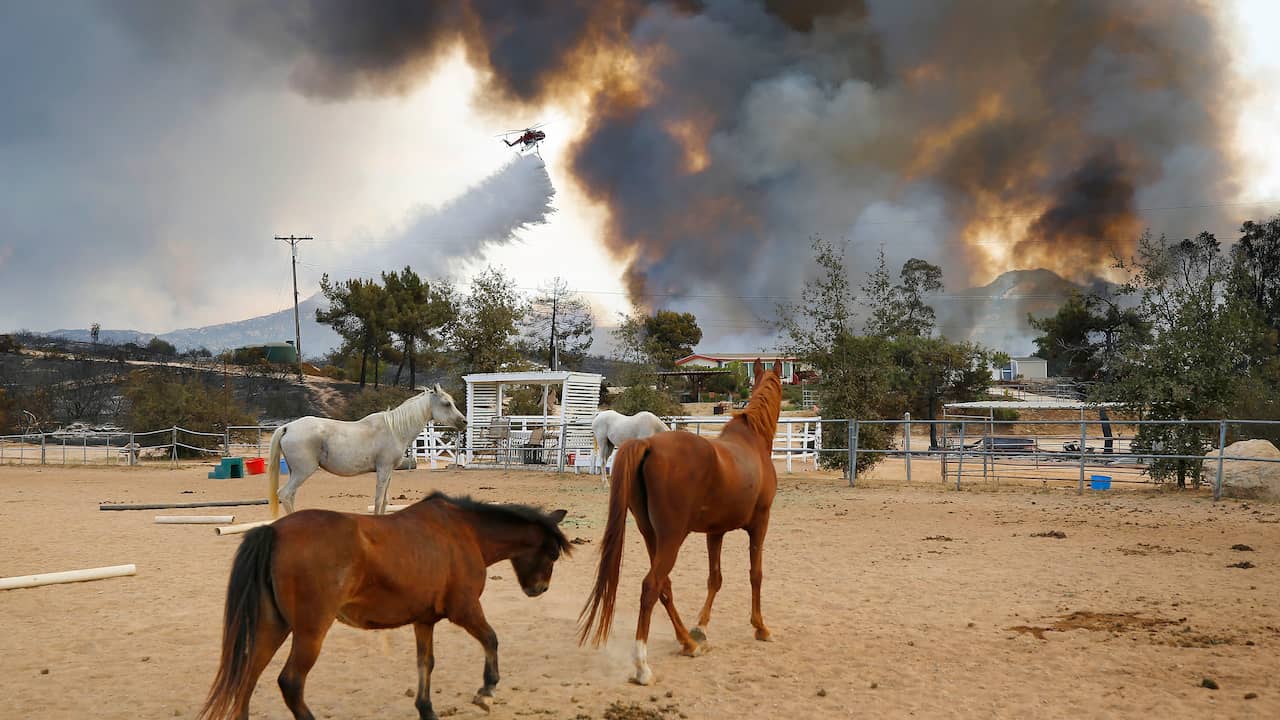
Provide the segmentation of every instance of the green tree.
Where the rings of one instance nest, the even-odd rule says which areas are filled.
[[[564,278],[556,277],[541,288],[531,302],[524,322],[525,346],[530,355],[544,359],[548,368],[558,370],[562,364],[571,368],[579,368],[593,342],[594,318],[590,305],[570,289]]]
[[[168,358],[177,356],[176,346],[158,337],[153,337],[146,346],[146,349],[153,354]]]
[[[663,369],[674,368],[676,360],[693,353],[693,349],[702,338],[702,332],[693,313],[659,310],[651,315],[636,313],[625,317],[614,333],[625,360],[650,364]]]
[[[1230,290],[1232,297],[1246,304],[1267,327],[1280,332],[1280,214],[1261,223],[1246,221],[1241,228],[1241,238],[1231,249],[1231,262]],[[1273,355],[1276,349],[1273,345],[1270,350]]]
[[[797,304],[778,304],[777,309],[778,326],[796,353],[815,353],[831,351],[840,337],[853,332],[852,321],[855,300],[849,282],[844,253],[819,236],[812,236],[811,246],[819,273],[805,282],[801,291],[801,302]]]
[[[973,343],[953,343],[939,338],[917,337],[904,337],[889,342],[888,348],[894,369],[890,382],[895,399],[891,404],[895,412],[903,406],[917,418],[935,420],[943,403],[972,401],[985,397],[992,383],[990,369],[994,353]],[[931,447],[938,447],[936,424],[930,424]]]
[[[801,292],[801,303],[777,305],[778,326],[786,338],[787,351],[817,371],[818,406],[825,417],[880,419],[886,416],[885,404],[891,389],[892,362],[887,340],[879,336],[855,336],[851,326],[855,301],[849,282],[844,253],[817,235],[810,240],[818,272],[806,282]],[[859,447],[887,450],[892,442],[883,425],[868,425],[859,432]],[[848,447],[847,428],[830,423],[823,423],[823,448],[840,449]],[[824,466],[848,469],[848,454],[833,452],[821,454],[820,461]],[[867,469],[883,458],[882,454],[863,453],[858,456],[858,470]]]
[[[1229,269],[1216,238],[1207,232],[1172,244],[1163,236],[1156,240],[1148,232],[1139,239],[1136,256],[1118,265],[1130,275],[1121,292],[1139,297],[1138,314],[1151,329],[1149,337],[1130,332],[1122,341],[1114,374],[1096,390],[1099,397],[1114,398],[1150,420],[1192,420],[1224,417],[1239,391],[1238,377],[1247,365],[1249,347],[1256,338],[1255,327],[1235,303],[1226,302],[1226,283]],[[1196,456],[1206,452],[1213,431],[1205,425],[1142,425],[1133,442],[1135,450]],[[1148,468],[1152,477],[1162,480],[1176,475],[1178,487],[1185,487],[1187,475],[1200,482],[1202,462],[1182,459],[1154,459]]]
[[[388,324],[391,314],[385,290],[375,280],[359,279],[349,279],[340,283],[331,282],[328,275],[323,274],[320,287],[328,302],[328,307],[316,310],[316,321],[330,325],[343,339],[347,350],[361,354],[359,382],[362,388],[366,384],[369,360],[373,359],[373,375],[375,388],[379,383],[379,362],[383,349],[390,344]]]
[[[611,398],[610,408],[627,416],[643,411],[651,412],[660,417],[678,416],[683,414],[683,407],[663,389],[652,384],[652,376],[642,371],[636,370],[627,373],[623,380],[626,385],[625,389]]]
[[[387,320],[387,328],[401,340],[401,360],[397,368],[394,383],[397,386],[406,360],[409,367],[408,386],[415,389],[419,348],[432,349],[442,345],[446,331],[457,319],[458,310],[451,286],[445,283],[429,284],[407,266],[398,273],[383,273],[382,277],[390,316]]]
[[[370,388],[366,387],[349,396],[339,412],[339,419],[354,421],[376,412],[381,412],[398,406],[414,394],[415,391],[397,387]]]
[[[463,368],[469,372],[495,372],[520,359],[519,351],[514,341],[517,336],[517,329],[526,312],[526,300],[516,292],[513,281],[497,268],[490,267],[473,278],[469,293],[461,303],[458,319],[452,329],[453,347]]]
[[[1055,314],[1041,318],[1028,317],[1029,325],[1043,333],[1034,340],[1037,347],[1035,355],[1047,359],[1049,375],[1058,376],[1065,375],[1082,382],[1094,382],[1102,379],[1110,374],[1122,338],[1129,338],[1131,342],[1144,338],[1149,330],[1136,308],[1122,308],[1114,299],[1095,294],[1072,293]]]
[[[150,368],[133,372],[126,382],[124,391],[129,427],[138,432],[174,427],[205,433],[220,433],[229,425],[253,425],[254,419],[237,401],[221,391],[206,384],[197,373],[188,373],[160,368]],[[219,441],[217,437],[183,436],[182,443],[208,449],[214,449]],[[169,436],[161,434],[139,439],[144,444],[166,444]],[[199,452],[180,448],[179,453],[186,456],[198,456]]]
[[[936,321],[936,312],[926,301],[926,295],[943,290],[942,269],[919,258],[908,259],[901,267],[898,284],[892,284],[887,268],[884,251],[881,246],[876,267],[867,273],[865,284],[861,288],[869,311],[863,327],[866,334],[890,338],[903,337],[927,337],[932,334]]]

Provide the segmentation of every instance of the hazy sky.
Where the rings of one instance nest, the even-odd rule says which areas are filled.
[[[508,114],[482,107],[475,95],[477,79],[458,53],[404,94],[326,101],[303,97],[291,83],[288,59],[209,19],[198,3],[138,2],[9,2],[0,4],[0,315],[0,330],[86,327],[91,323],[156,332],[239,319],[280,309],[290,304],[289,249],[271,236],[292,233],[317,237],[300,248],[299,284],[304,296],[315,291],[322,271],[340,277],[375,274],[403,256],[386,252],[390,242],[408,242],[420,273],[464,279],[490,261],[506,268],[522,287],[532,288],[558,274],[586,293],[606,321],[627,307],[618,264],[599,244],[603,211],[587,201],[562,168],[566,142],[581,130],[581,111],[569,105]],[[551,220],[464,262],[440,260],[432,250],[450,246],[450,238],[412,236],[423,217],[503,168],[513,155],[493,134],[539,121],[550,121],[542,153],[556,192]],[[1238,31],[1236,72],[1255,89],[1247,98],[1223,97],[1222,102],[1239,106],[1239,142],[1248,157],[1240,196],[1217,201],[1280,200],[1280,148],[1272,138],[1280,122],[1280,96],[1272,82],[1280,73],[1280,50],[1272,31],[1280,25],[1280,6],[1268,0],[1237,0],[1225,7]]]

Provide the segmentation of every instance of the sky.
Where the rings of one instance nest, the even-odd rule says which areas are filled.
[[[291,303],[289,248],[272,237],[293,234],[315,237],[299,245],[298,285],[304,297],[316,291],[321,275],[368,277],[407,260],[423,275],[461,283],[490,263],[501,267],[529,292],[558,274],[590,300],[605,326],[629,308],[623,276],[626,257],[612,257],[602,241],[608,211],[590,198],[566,168],[568,144],[583,132],[585,98],[567,95],[534,108],[494,107],[478,91],[480,79],[456,50],[420,81],[393,93],[365,93],[336,101],[299,94],[284,56],[208,19],[200,4],[136,1],[93,3],[4,3],[0,14],[0,219],[0,330],[102,327],[157,332],[235,320],[280,310]],[[1280,27],[1280,5],[1266,0],[1237,0],[1222,6],[1236,35],[1232,63],[1247,93],[1221,100],[1239,106],[1237,144],[1243,155],[1238,202],[1280,200],[1280,145],[1272,139],[1280,120],[1280,96],[1272,80],[1280,74],[1280,46],[1267,30]],[[541,155],[555,193],[545,223],[460,245],[456,235],[479,233],[470,217],[456,226],[430,222],[441,209],[509,169],[514,153],[493,135],[537,122],[548,122]],[[710,334],[729,344],[740,320],[718,317],[715,309],[699,316]],[[538,188],[523,182],[509,191],[512,204],[491,207],[495,216],[524,214],[522,190]]]

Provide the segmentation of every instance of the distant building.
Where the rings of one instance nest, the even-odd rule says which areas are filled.
[[[234,352],[238,357],[245,353],[260,350],[267,361],[272,363],[289,364],[295,364],[298,360],[298,355],[292,341],[286,342],[264,343],[239,348]]]
[[[1016,357],[1010,359],[1008,364],[1002,367],[994,365],[990,368],[993,380],[1000,381],[1011,381],[1020,379],[1027,380],[1048,379],[1047,363],[1046,359],[1035,357]]]
[[[739,362],[746,368],[749,376],[754,372],[754,362],[758,359],[768,367],[777,361],[782,361],[782,371],[781,378],[784,384],[799,384],[807,369],[797,357],[765,353],[696,353],[679,359],[675,361],[676,367],[690,369],[703,367],[717,369],[727,367],[730,363]]]

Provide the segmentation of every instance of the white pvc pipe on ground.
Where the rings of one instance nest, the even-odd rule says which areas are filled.
[[[409,505],[403,504],[389,504],[387,507],[387,512],[392,512],[404,509],[410,506]],[[374,505],[368,505],[365,512],[374,512]]]
[[[87,581],[134,575],[137,571],[134,564],[121,565],[59,572],[0,578],[0,590],[36,587],[45,585]]]
[[[209,524],[228,525],[234,522],[235,515],[211,515],[209,516],[155,516],[154,521],[157,524]]]
[[[246,532],[251,529],[270,524],[272,520],[257,521],[220,527],[216,528],[216,534],[221,535],[238,534]]]

